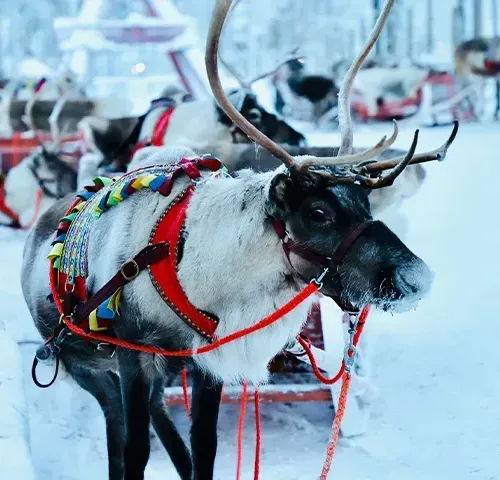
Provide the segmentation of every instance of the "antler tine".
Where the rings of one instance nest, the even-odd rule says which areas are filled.
[[[241,88],[245,90],[249,90],[250,88],[250,83],[245,80],[234,67],[225,60],[219,52],[219,59],[221,63],[236,80],[239,84]]]
[[[394,130],[391,136],[387,141],[385,136],[373,147],[362,152],[356,154],[332,157],[312,157],[306,156],[300,157],[300,167],[305,167],[317,165],[325,166],[356,165],[374,158],[382,154],[386,150],[392,146],[397,138],[399,131],[397,120],[393,120]]]
[[[50,126],[50,130],[53,142],[57,145],[60,145],[62,139],[58,123],[59,122],[59,118],[66,103],[71,95],[74,91],[80,87],[77,85],[72,88],[70,88],[57,100],[51,113],[48,120]]]
[[[300,47],[296,47],[288,54],[286,58],[277,63],[273,68],[265,72],[258,75],[252,79],[248,82],[249,86],[256,82],[268,77],[274,75],[278,70],[289,62],[295,60],[301,60],[306,57],[296,54]]]
[[[295,161],[293,157],[277,144],[257,129],[235,109],[225,94],[220,79],[218,71],[218,51],[220,38],[223,26],[229,10],[231,6],[232,0],[217,0],[212,16],[207,41],[205,59],[207,74],[210,86],[216,100],[222,109],[228,116],[250,139],[259,144],[274,156],[282,161],[286,166],[291,167],[295,166]]]
[[[43,84],[38,90],[34,92],[31,98],[27,101],[23,118],[23,121],[32,132],[40,145],[43,146],[43,139],[39,136],[34,124],[33,113],[33,109],[36,102],[41,94],[43,90]]]
[[[408,152],[396,166],[386,175],[381,176],[377,178],[373,178],[362,175],[355,180],[359,181],[364,186],[373,189],[380,188],[392,185],[394,181],[404,170],[410,163],[414,155],[418,141],[419,132],[418,128],[415,132],[411,146]]]
[[[350,67],[342,83],[339,93],[339,119],[341,134],[341,145],[338,154],[340,156],[352,153],[353,139],[353,132],[351,115],[350,111],[351,99],[351,92],[355,77],[364,61],[369,54],[380,35],[386,22],[392,8],[396,0],[387,0],[379,17],[369,37],[362,50]]]
[[[454,141],[459,129],[459,122],[455,120],[452,132],[444,144],[434,150],[420,154],[414,155],[409,164],[417,164],[436,160],[441,161],[445,159],[448,149]],[[393,168],[401,161],[402,157],[397,157],[391,159],[374,162],[363,166],[363,173],[368,174],[379,172]]]

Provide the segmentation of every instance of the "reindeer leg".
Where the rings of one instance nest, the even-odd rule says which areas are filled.
[[[143,480],[145,468],[150,454],[150,439],[149,435],[150,413],[149,409],[150,389],[150,380],[142,373],[140,361],[140,354],[130,351],[122,351],[118,350],[119,368],[125,425],[124,466],[124,480]]]
[[[70,362],[65,362],[65,366],[67,371],[77,383],[82,388],[94,396],[101,407],[105,416],[106,426],[109,480],[122,480],[123,476],[123,457],[124,435],[123,415],[120,386],[120,381],[117,375],[113,372],[86,369]]]
[[[200,372],[193,372],[192,409],[191,446],[193,460],[194,480],[212,480],[217,447],[217,424],[222,388],[222,383],[216,383],[213,379],[206,376]]]
[[[192,463],[190,453],[186,445],[173,423],[164,405],[164,380],[160,378],[154,381],[150,401],[150,405],[151,417],[154,429],[167,452],[179,475],[182,480],[190,480],[192,476]]]

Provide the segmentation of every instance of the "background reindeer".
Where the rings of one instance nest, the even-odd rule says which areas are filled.
[[[59,124],[59,118],[64,106],[73,91],[69,89],[56,103],[48,121],[53,141],[49,143],[40,137],[33,118],[33,108],[38,98],[36,94],[27,102],[25,112],[25,123],[39,141],[40,145],[17,165],[8,171],[2,189],[3,200],[8,210],[12,211],[17,218],[20,226],[27,227],[42,213],[46,210],[57,200],[75,191],[77,186],[77,170],[72,157],[66,156],[62,149],[62,137]],[[0,222],[9,225],[14,218],[6,212],[0,211]],[[90,180],[85,176],[86,181]]]
[[[295,296],[304,286],[324,270],[294,252],[288,261],[270,217],[284,225],[295,243],[328,258],[355,228],[365,228],[338,264],[324,278],[323,293],[336,299],[345,308],[370,303],[386,310],[403,310],[412,306],[427,292],[433,279],[430,270],[384,224],[372,221],[369,209],[368,191],[391,184],[408,164],[442,158],[453,137],[439,150],[415,156],[417,134],[406,156],[381,162],[365,162],[393,145],[398,131],[362,154],[352,154],[352,128],[349,111],[349,95],[357,71],[383,27],[394,1],[388,1],[364,50],[345,77],[340,94],[342,143],[338,157],[323,158],[309,157],[294,158],[258,130],[237,111],[225,95],[218,77],[217,62],[218,41],[232,0],[217,1],[207,44],[206,64],[211,86],[220,107],[246,134],[286,164],[267,174],[245,171],[234,177],[218,176],[204,170],[189,203],[184,229],[185,234],[177,276],[192,305],[219,318],[217,335],[221,337],[258,321]],[[69,373],[85,389],[96,397],[106,417],[110,479],[142,479],[149,454],[149,424],[151,420],[182,478],[212,479],[217,440],[216,427],[222,382],[238,382],[244,379],[257,383],[267,380],[269,361],[296,337],[312,303],[308,300],[274,327],[238,340],[211,353],[185,360],[193,371],[194,385],[192,403],[191,457],[163,407],[161,396],[164,372],[177,370],[182,363],[118,348],[116,357],[74,337],[68,337],[60,354]],[[191,182],[181,176],[167,197],[143,189],[120,208],[111,209],[91,224],[88,255],[89,274],[87,283],[90,293],[96,293],[122,264],[146,246],[155,224],[179,193]],[[115,334],[120,338],[173,350],[206,344],[206,340],[184,322],[164,303],[145,272],[124,288]],[[57,309],[47,300],[46,261],[55,228],[72,200],[64,198],[45,213],[27,239],[23,265],[23,289],[31,314],[45,339],[58,323]],[[145,161],[171,165],[196,152],[183,148],[166,148]]]
[[[460,81],[464,89],[476,90],[476,98],[474,109],[476,118],[480,117],[484,109],[484,80],[491,78],[496,80],[496,99],[495,118],[498,119],[500,115],[500,84],[499,80],[500,72],[500,38],[478,38],[466,41],[458,45],[455,51],[454,59],[455,65],[455,73]]]
[[[276,89],[276,109],[282,115],[292,104],[297,102],[293,98],[299,98],[304,99],[312,105],[312,119],[317,126],[323,115],[329,110],[333,108],[337,105],[337,101],[338,89],[333,78],[329,78],[323,75],[308,74],[304,73],[304,63],[303,59],[292,59],[276,72],[273,78],[273,83]],[[336,70],[335,65],[331,70]]]
[[[248,143],[247,137],[239,132],[220,108],[210,99],[192,101],[186,98],[186,93],[176,87],[166,87],[158,100],[153,101],[151,109],[142,117],[136,120],[127,118],[112,120],[107,120],[94,116],[85,118],[78,124],[89,150],[95,154],[102,154],[102,165],[109,165],[115,156],[118,171],[125,171],[132,152],[138,143],[147,145],[153,136],[158,122],[167,112],[171,111],[167,127],[161,141],[161,145],[186,145],[201,151],[214,144],[228,146],[234,143]],[[275,115],[266,111],[259,103],[256,96],[251,90],[251,85],[261,79],[273,74],[275,70],[261,74],[249,81],[242,80],[232,67],[227,65],[242,87],[230,93],[232,100],[242,114],[272,139],[283,144],[297,146],[305,143],[304,136]],[[204,122],[195,121],[201,116],[205,118]],[[94,162],[95,156],[92,156],[90,162]],[[135,127],[130,126],[136,121]]]

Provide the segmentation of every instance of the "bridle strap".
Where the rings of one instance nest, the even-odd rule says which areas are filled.
[[[56,172],[54,178],[45,179],[40,176],[37,169],[38,164],[33,164],[29,166],[30,171],[37,182],[39,187],[48,198],[59,199],[65,195],[60,189],[62,177],[66,174],[77,176],[77,172],[70,166],[56,156],[48,160],[46,153],[42,152],[41,155],[43,156],[46,163],[52,162],[55,166]],[[48,185],[56,184],[56,192],[49,190]]]
[[[282,242],[283,248],[288,259],[290,259],[290,253],[293,253],[307,261],[323,268],[327,268],[338,267],[342,262],[350,248],[363,233],[374,221],[372,220],[367,220],[361,223],[357,226],[348,234],[337,248],[335,252],[331,257],[320,254],[303,245],[300,244],[289,238],[286,229],[284,222],[273,218],[272,221],[275,231]]]
[[[344,239],[339,246],[334,254],[331,258],[330,266],[331,265],[339,266],[344,259],[347,253],[360,236],[361,236],[368,227],[375,222],[372,220],[366,220],[353,229]]]
[[[53,192],[48,189],[47,184],[58,184],[58,179],[57,177],[49,179],[45,179],[41,178],[35,166],[31,165],[29,168],[39,187],[47,197],[55,199],[59,199],[58,192]]]
[[[326,256],[318,253],[305,246],[298,243],[288,237],[285,224],[276,218],[272,218],[272,223],[277,236],[280,238],[284,252],[291,267],[295,270],[291,262],[290,253],[294,253],[301,258],[323,269],[323,275],[328,270],[338,270],[347,253],[360,236],[364,233],[367,228],[375,222],[371,220],[364,221],[355,227],[343,240],[331,257]],[[344,312],[353,313],[359,311],[350,304],[341,300],[341,292],[342,288],[339,277],[335,277],[338,292],[332,298]]]

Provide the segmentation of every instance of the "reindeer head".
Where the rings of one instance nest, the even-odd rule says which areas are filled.
[[[278,143],[286,144],[294,146],[301,146],[305,144],[305,137],[277,116],[266,111],[259,103],[255,94],[244,89],[238,89],[229,94],[230,100],[238,110],[253,126]],[[218,121],[229,127],[235,143],[249,143],[249,138],[245,133],[233,124],[232,120],[224,112],[221,108],[217,106],[218,117]]]
[[[69,90],[56,102],[49,118],[52,142],[48,143],[40,136],[34,123],[32,112],[35,104],[41,94],[42,90],[37,91],[27,103],[25,109],[25,122],[35,136],[40,146],[36,148],[15,167],[9,171],[5,184],[5,190],[8,203],[12,205],[14,210],[22,213],[32,200],[26,193],[32,190],[34,194],[40,187],[46,198],[58,199],[76,190],[77,173],[69,163],[64,160],[61,147],[62,137],[58,123],[60,115],[65,104],[75,88]]]
[[[394,131],[389,140],[385,137],[375,146],[361,153],[352,154],[353,134],[350,113],[350,95],[355,76],[381,32],[395,0],[388,0],[364,49],[348,70],[341,87],[339,97],[341,146],[337,157],[322,158],[306,156],[293,157],[261,132],[242,116],[225,95],[218,76],[217,53],[220,35],[232,0],[218,0],[214,11],[207,44],[206,60],[208,75],[212,90],[220,106],[233,121],[250,139],[259,144],[284,163],[274,174],[270,183],[267,208],[270,220],[282,241],[285,253],[295,274],[308,282],[323,273],[324,294],[332,297],[345,309],[366,304],[374,304],[386,310],[410,308],[429,290],[433,275],[425,263],[408,249],[386,225],[372,219],[368,198],[371,191],[391,185],[409,164],[443,159],[458,130],[458,123],[446,143],[434,151],[415,155],[418,138],[418,130],[407,154],[402,157],[381,161],[373,160],[394,143],[398,135],[398,125],[394,121]]]
[[[280,118],[264,109],[259,103],[257,97],[252,90],[252,85],[258,81],[271,76],[282,67],[290,62],[302,60],[302,57],[297,57],[295,48],[283,61],[281,61],[270,70],[260,74],[249,80],[243,78],[234,67],[221,58],[221,62],[237,81],[241,87],[229,93],[229,98],[234,107],[246,119],[257,129],[276,142],[293,146],[298,146],[305,145],[305,137]],[[226,113],[224,109],[217,106],[218,118],[219,122],[229,127],[232,135],[234,143],[247,143],[250,141],[248,137],[232,120]]]

